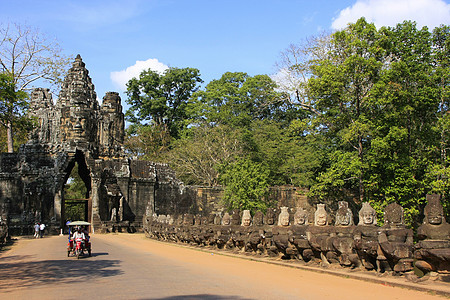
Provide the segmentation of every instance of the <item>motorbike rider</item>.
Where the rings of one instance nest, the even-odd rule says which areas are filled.
[[[82,231],[81,227],[78,227],[76,231],[73,234],[73,240],[76,242],[80,241],[82,244],[83,245],[85,238],[86,238],[84,233]]]

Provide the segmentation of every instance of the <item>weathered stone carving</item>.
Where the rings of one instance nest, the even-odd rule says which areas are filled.
[[[294,225],[308,225],[308,212],[302,208],[301,207],[297,207],[296,212],[294,215]]]
[[[278,226],[283,226],[285,227],[290,225],[289,214],[288,209],[290,208],[286,207],[280,207],[281,211],[278,218]]]
[[[251,225],[251,221],[252,219],[251,215],[250,210],[244,210],[242,215],[242,219],[241,226],[246,226],[246,227]]]
[[[447,223],[443,212],[443,208],[440,202],[440,195],[432,194],[434,195],[427,195],[427,204],[424,211],[425,216],[423,224],[417,229],[417,237],[419,241],[416,245],[415,258],[417,259],[415,266],[421,270],[426,274],[433,272],[437,272],[439,274],[450,274],[450,224]]]
[[[403,208],[396,203],[392,203],[385,207],[384,218],[385,223],[381,230],[378,239],[380,250],[377,259],[379,264],[377,269],[382,272],[391,271],[401,274],[413,270],[413,232],[411,229],[407,229],[404,224],[404,217]]]
[[[368,202],[364,202],[359,212],[359,222],[354,232],[355,248],[362,262],[362,264],[367,270],[371,270],[376,268],[376,259],[377,255],[378,243],[379,227],[377,227],[376,211],[372,208]]]
[[[351,266],[356,267],[360,265],[360,263],[354,247],[354,233],[355,227],[353,224],[353,215],[346,201],[338,201],[338,209],[336,213],[335,232],[336,236],[331,239],[334,251],[337,253],[339,259],[339,263],[344,266]]]
[[[253,224],[255,226],[261,226],[263,225],[263,221],[264,215],[261,211],[257,211],[253,217],[252,225]]]
[[[314,218],[314,226],[309,226],[307,233],[308,240],[315,255],[315,257],[320,258],[322,265],[326,266],[330,264],[330,262],[337,262],[337,257],[332,251],[332,239],[335,235],[335,228],[328,225],[328,215],[325,209],[325,204],[317,204],[317,207]]]

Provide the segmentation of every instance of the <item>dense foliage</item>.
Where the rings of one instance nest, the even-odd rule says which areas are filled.
[[[162,78],[151,71],[142,72],[140,79],[129,81],[129,103],[133,105],[129,115],[149,109],[133,122],[141,132],[134,131],[130,138],[146,137],[136,144],[135,153],[153,160],[168,161],[186,183],[206,185],[225,184],[225,200],[230,208],[264,209],[270,205],[267,201],[267,186],[291,184],[309,189],[311,201],[328,203],[334,208],[338,200],[347,200],[355,207],[368,200],[380,214],[388,203],[396,202],[404,206],[408,224],[417,225],[425,203],[425,195],[433,191],[447,196],[449,189],[449,159],[446,153],[449,145],[450,118],[448,114],[450,73],[450,27],[443,25],[431,31],[426,28],[417,28],[414,22],[406,21],[394,27],[377,28],[362,18],[344,29],[327,36],[321,36],[299,46],[292,45],[284,54],[283,71],[291,76],[290,86],[278,84],[266,75],[251,76],[241,72],[226,72],[220,79],[211,81],[204,89],[195,91],[200,80],[196,71],[183,78],[175,86],[186,86],[182,102],[177,111],[169,114],[173,101],[167,96],[162,96],[151,90],[133,88],[144,83],[144,78]],[[150,85],[160,93],[166,89],[159,83]],[[168,135],[162,135],[159,127],[162,123],[166,124]],[[152,108],[164,108],[162,114],[153,113]],[[449,206],[448,201],[443,201],[448,216]],[[165,122],[156,121],[159,115]],[[154,128],[142,130],[141,126]]]

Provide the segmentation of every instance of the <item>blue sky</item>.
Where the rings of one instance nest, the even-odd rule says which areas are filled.
[[[274,75],[277,71],[275,65],[284,49],[322,31],[339,29],[362,16],[379,26],[392,26],[406,19],[417,21],[418,25],[433,28],[441,24],[450,24],[450,0],[339,0],[332,1],[256,0],[127,0],[123,1],[113,0],[54,0],[22,0],[18,1],[0,0],[0,23],[16,22],[38,28],[49,37],[56,37],[65,54],[74,56],[79,53],[86,64],[95,85],[98,98],[102,98],[107,91],[118,91],[125,103],[124,83],[133,76],[137,76],[142,68],[192,67],[200,70],[204,85],[228,71],[242,71],[252,75],[263,74]]]

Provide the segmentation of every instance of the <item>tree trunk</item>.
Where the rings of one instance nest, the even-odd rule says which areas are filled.
[[[13,145],[13,134],[12,123],[10,122],[8,122],[7,127],[7,141],[8,153],[12,153],[14,152]]]

